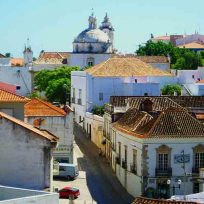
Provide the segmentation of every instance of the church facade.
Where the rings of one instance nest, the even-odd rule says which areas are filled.
[[[73,51],[68,57],[67,64],[70,66],[79,66],[82,68],[92,66],[101,62],[105,61],[110,58],[113,53],[115,52],[113,44],[114,38],[114,29],[108,17],[107,12],[102,23],[100,27],[97,27],[97,20],[93,13],[92,14],[88,19],[89,23],[89,24],[88,28],[84,30],[74,39],[73,44]]]

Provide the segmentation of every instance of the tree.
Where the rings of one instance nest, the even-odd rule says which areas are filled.
[[[60,78],[62,79],[53,80],[49,82],[49,86],[46,89],[45,94],[48,100],[54,102],[60,102],[62,104],[66,104],[66,102],[70,95],[71,81],[69,79],[65,78]]]
[[[75,67],[61,66],[63,67],[59,67],[53,70],[43,70],[37,73],[34,78],[34,83],[38,91],[45,91],[45,94],[48,100],[52,102],[54,101],[58,102],[63,103],[65,104],[68,99],[69,99],[71,86],[71,71],[75,71],[79,70],[79,67]]]
[[[177,84],[169,84],[165,86],[164,86],[162,90],[162,94],[165,95],[169,95],[173,96],[175,92],[176,93],[178,94],[176,95],[181,95],[181,86]]]
[[[104,114],[104,108],[106,107],[102,106],[94,106],[92,110],[92,113],[96,115],[103,116]]]
[[[5,53],[5,57],[10,58],[11,57],[11,53]]]
[[[139,46],[139,49],[136,51],[137,55],[144,56],[170,56],[171,58],[171,68],[176,69],[197,69],[198,66],[202,66],[202,56],[204,55],[203,53],[201,54],[188,50],[189,49],[174,47],[172,43],[167,44],[161,41],[155,43],[150,40],[144,45],[146,46]]]

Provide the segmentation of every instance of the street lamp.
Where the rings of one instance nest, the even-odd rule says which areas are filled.
[[[176,188],[180,189],[180,186],[182,182],[179,178],[177,181],[178,186],[173,185],[173,186],[169,188],[172,188],[173,192],[173,195],[175,195],[175,190]],[[167,180],[167,184],[170,185],[171,184],[171,180]]]

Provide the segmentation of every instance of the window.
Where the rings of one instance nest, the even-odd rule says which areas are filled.
[[[168,168],[168,154],[166,153],[162,153],[158,154],[158,166],[160,170],[167,170]]]
[[[71,89],[73,90],[73,98],[75,98],[75,88]]]
[[[99,94],[99,101],[103,101],[103,93],[101,91]]]
[[[20,90],[21,88],[22,87],[18,85],[17,87],[16,85],[16,90]]]
[[[81,99],[82,95],[82,89],[79,89],[79,99]]]
[[[199,193],[200,192],[199,189],[199,183],[194,183],[193,186],[193,193]]]
[[[121,144],[122,143],[118,142],[118,147],[119,159],[121,158]]]
[[[134,149],[133,152],[133,166],[136,167],[137,165],[137,150]]]
[[[203,152],[201,153],[200,151],[199,153],[195,153],[195,168],[203,168],[204,166],[204,153]]]
[[[127,146],[125,144],[124,149],[124,156],[125,158],[124,157],[126,164],[127,162]]]
[[[132,173],[137,174],[137,150],[133,149],[133,159],[132,163],[130,167],[132,169],[130,169]]]
[[[157,169],[164,171],[168,171],[168,170],[171,166],[171,157],[170,159],[171,155],[171,148],[165,145],[162,145],[156,149],[157,154],[156,159]]]
[[[87,58],[87,66],[89,67],[94,65],[94,58],[90,57],[91,58]]]
[[[198,144],[200,145],[198,145],[193,148],[194,158],[194,169],[196,172],[197,174],[199,171],[199,169],[204,167],[204,145]]]

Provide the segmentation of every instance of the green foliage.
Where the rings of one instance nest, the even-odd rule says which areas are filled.
[[[104,111],[105,107],[103,106],[94,106],[92,110],[92,113],[96,115],[103,116],[104,115]]]
[[[11,53],[5,53],[5,57],[10,58],[11,57]]]
[[[30,94],[29,95],[28,97],[32,99],[33,98],[41,98],[40,93],[38,91],[34,91]]]
[[[164,86],[162,90],[162,94],[165,95],[169,95],[173,96],[176,91],[177,95],[181,95],[181,86],[177,84],[171,84],[173,85],[169,84],[165,86]]]
[[[73,67],[63,66],[52,70],[43,70],[37,73],[34,78],[34,82],[36,87],[38,91],[45,91],[45,94],[48,100],[52,102],[54,101],[62,103],[66,103],[67,99],[69,99],[70,93],[71,75],[71,71],[77,71],[80,69],[77,67]]]
[[[66,104],[66,102],[70,95],[71,81],[69,79],[65,78],[63,78],[59,79],[50,81],[48,87],[46,89],[45,94],[48,100],[54,102],[52,101],[63,103],[61,104]]]
[[[150,40],[143,46],[139,46],[139,49],[136,51],[137,55],[142,56],[170,56],[171,58],[171,67],[174,69],[193,69],[197,69],[197,67],[202,65],[202,56],[204,56],[204,52],[203,54],[199,54],[184,48],[182,48],[174,47],[171,43],[167,44],[161,41],[157,42],[153,42]]]

